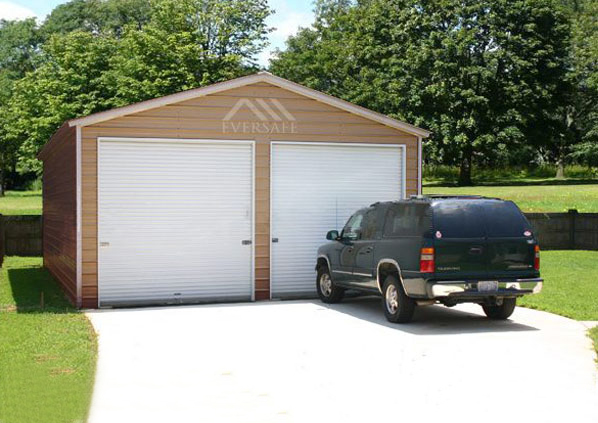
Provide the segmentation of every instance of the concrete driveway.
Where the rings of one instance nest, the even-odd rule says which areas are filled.
[[[577,322],[551,314],[518,308],[510,321],[497,322],[484,319],[478,306],[468,305],[450,309],[439,306],[418,308],[413,324],[395,325],[386,323],[377,298],[350,299],[338,305],[326,306],[316,301],[275,302],[140,309],[95,311],[87,313],[99,335],[99,363],[89,423],[142,422],[260,422],[397,422],[402,421],[517,422],[595,422],[598,417],[598,394],[596,366],[585,326]]]

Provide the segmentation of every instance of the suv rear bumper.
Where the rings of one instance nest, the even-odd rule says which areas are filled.
[[[537,294],[542,290],[543,284],[543,279],[539,278],[531,278],[527,279],[498,280],[498,290],[494,291],[478,291],[477,285],[478,281],[436,281],[427,283],[427,294],[432,298],[446,297],[457,298],[474,298],[519,296],[527,294]]]

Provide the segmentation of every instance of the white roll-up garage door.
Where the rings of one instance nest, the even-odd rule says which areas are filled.
[[[100,306],[136,304],[247,300],[252,299],[253,287],[252,241],[253,201],[253,144],[248,142],[169,140],[134,140],[100,139],[98,147],[98,277]]]
[[[272,205],[271,210],[271,233],[273,240],[271,251],[271,294],[273,298],[289,298],[297,296],[315,295],[315,267],[318,247],[326,241],[325,236],[328,230],[341,229],[352,213],[377,201],[397,200],[404,197],[404,147],[397,145],[376,145],[293,143],[274,143],[272,147],[271,170]]]

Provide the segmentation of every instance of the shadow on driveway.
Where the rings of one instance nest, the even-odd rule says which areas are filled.
[[[413,322],[406,324],[395,324],[387,321],[383,311],[380,298],[370,296],[347,299],[338,304],[326,305],[315,301],[313,302],[329,308],[334,311],[346,314],[356,318],[364,320],[394,329],[416,335],[426,335],[472,333],[537,331],[537,328],[509,320],[503,321],[490,320],[483,315],[472,313],[457,309],[438,305],[430,306],[417,306]],[[517,315],[517,309],[514,314],[515,319]]]

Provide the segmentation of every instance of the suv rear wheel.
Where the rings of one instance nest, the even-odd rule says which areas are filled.
[[[337,303],[341,301],[344,296],[344,289],[337,286],[333,283],[330,274],[330,272],[327,266],[322,266],[318,268],[317,279],[316,283],[317,285],[317,291],[320,298],[322,302],[327,303]]]
[[[383,297],[382,301],[383,307],[387,320],[393,323],[406,323],[412,320],[416,305],[415,301],[407,296],[402,286],[399,282],[398,277],[394,275],[390,275],[386,277],[383,288]]]
[[[516,304],[516,298],[504,298],[501,305],[482,305],[484,312],[488,318],[498,320],[506,320],[511,316],[514,311]]]

